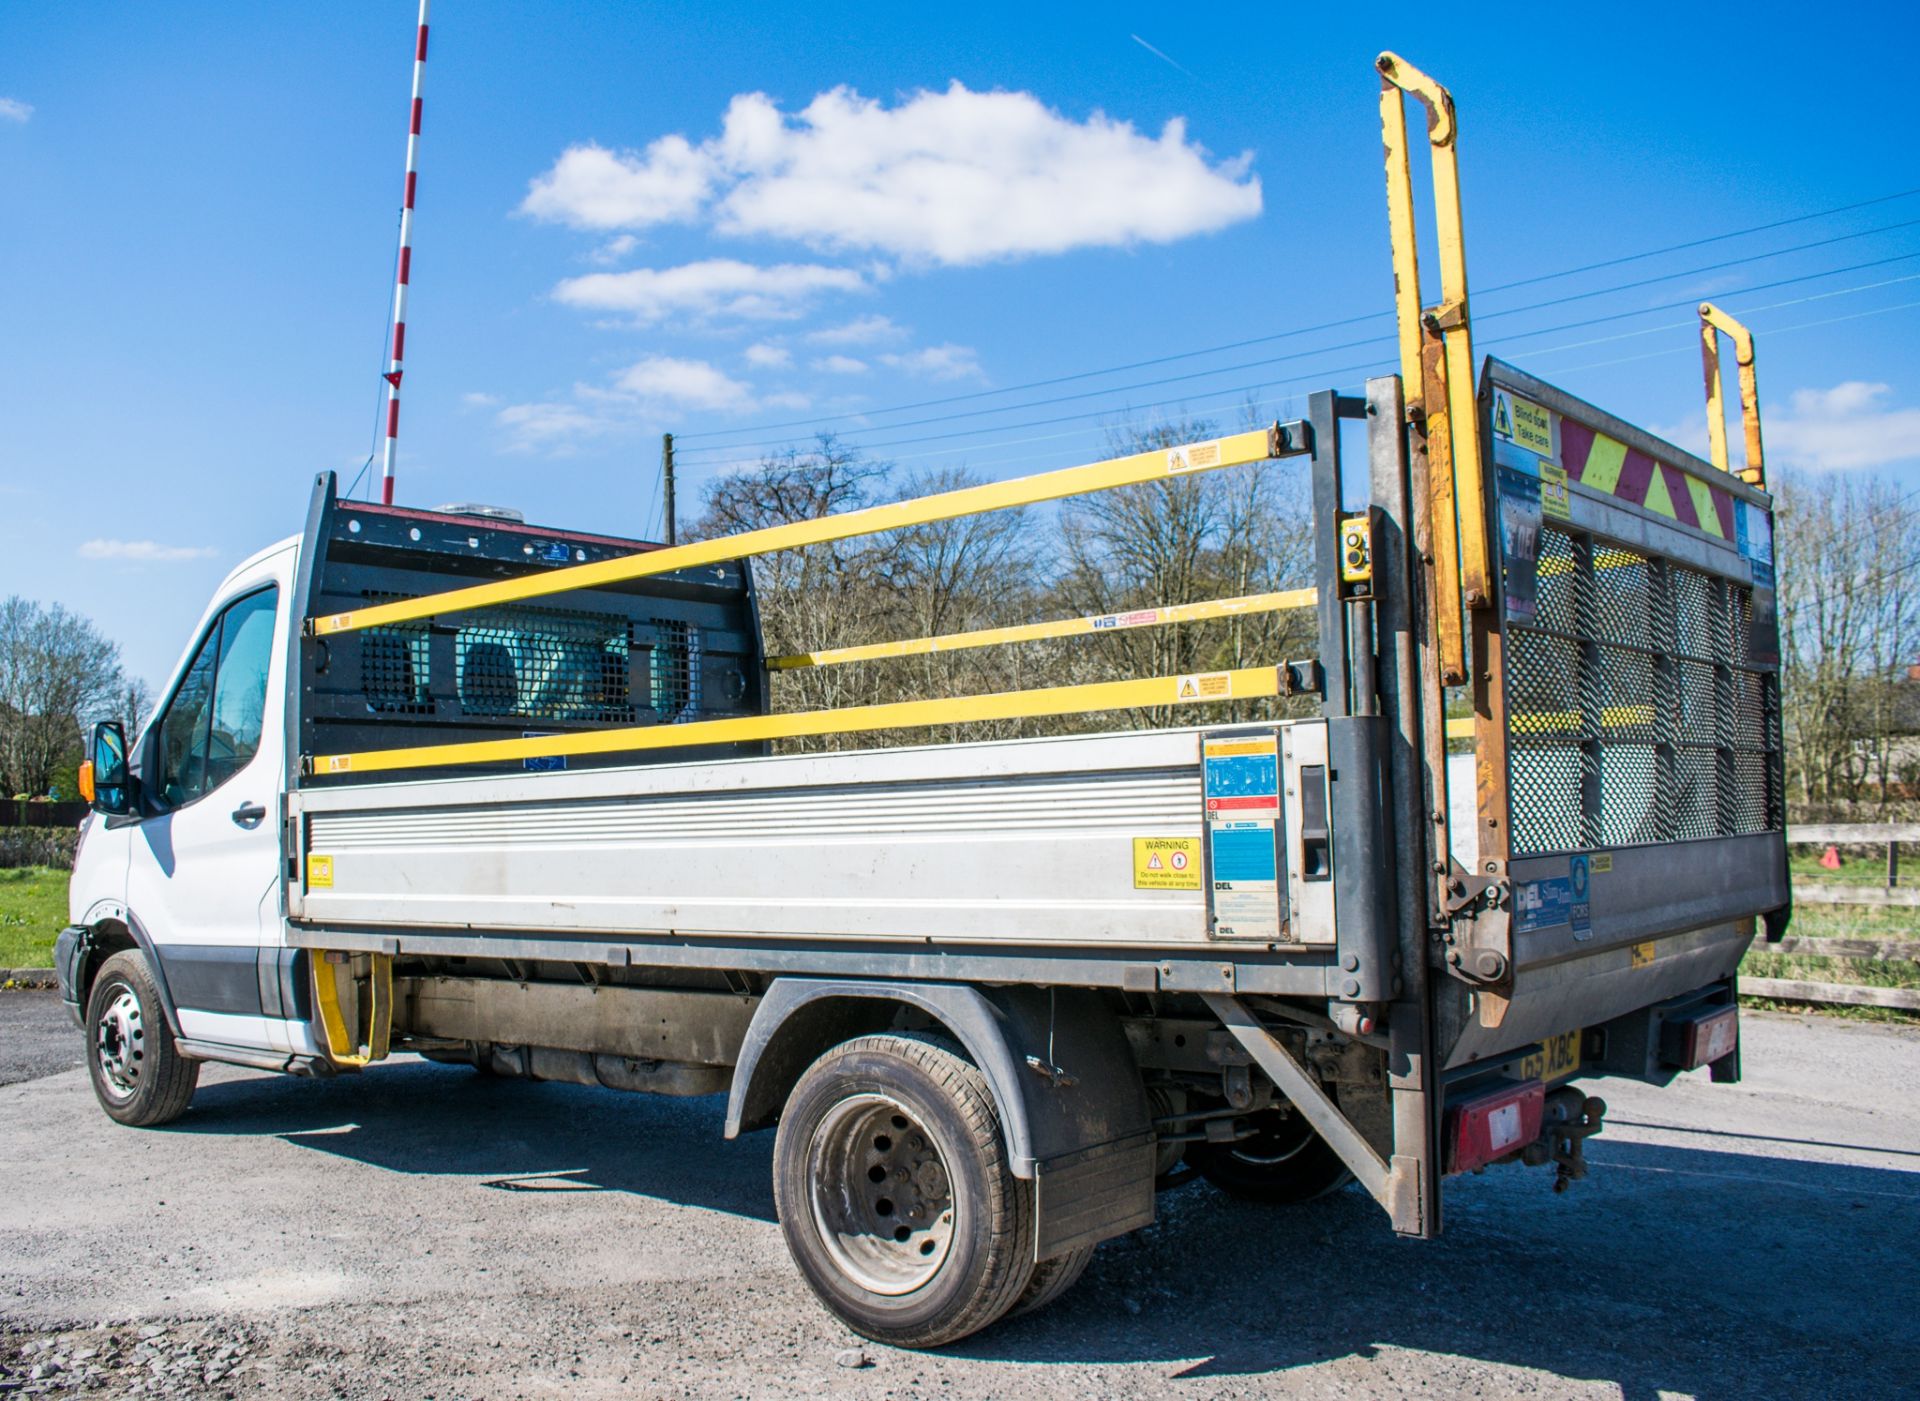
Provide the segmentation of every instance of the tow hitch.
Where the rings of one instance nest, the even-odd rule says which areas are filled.
[[[1606,1105],[1600,1098],[1587,1096],[1580,1090],[1567,1087],[1554,1090],[1546,1097],[1540,1137],[1521,1151],[1521,1161],[1528,1166],[1539,1167],[1551,1162],[1558,1166],[1553,1191],[1564,1192],[1571,1182],[1584,1178],[1587,1174],[1584,1146],[1586,1139],[1602,1131]]]

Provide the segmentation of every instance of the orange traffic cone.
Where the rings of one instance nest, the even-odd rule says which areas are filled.
[[[1841,859],[1836,845],[1828,845],[1819,860],[1821,867],[1830,870],[1837,870],[1841,868]]]

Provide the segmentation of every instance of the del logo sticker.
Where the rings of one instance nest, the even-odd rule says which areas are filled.
[[[331,888],[334,883],[333,857],[327,855],[309,854],[307,861],[307,884],[309,889],[320,889]]]
[[[1133,886],[1137,889],[1201,890],[1200,847],[1199,838],[1135,837],[1133,841]]]

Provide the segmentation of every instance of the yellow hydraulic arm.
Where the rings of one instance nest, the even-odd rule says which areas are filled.
[[[1699,306],[1711,462],[1722,471],[1731,471],[1728,455],[1718,335],[1723,332],[1734,341],[1745,441],[1745,465],[1739,476],[1748,484],[1764,490],[1765,478],[1753,336],[1741,322],[1709,302]]]
[[[1409,422],[1425,433],[1429,463],[1429,498],[1436,583],[1435,622],[1443,683],[1453,685],[1466,681],[1462,594],[1468,608],[1479,609],[1491,601],[1480,438],[1475,393],[1457,157],[1458,125],[1453,101],[1446,87],[1389,51],[1375,61],[1381,77],[1380,103],[1401,360]],[[1426,107],[1442,296],[1439,305],[1422,310],[1411,167],[1403,94],[1412,94]]]

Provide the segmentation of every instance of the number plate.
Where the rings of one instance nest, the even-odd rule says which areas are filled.
[[[1569,1077],[1578,1071],[1581,1061],[1581,1031],[1576,1030],[1543,1039],[1543,1049],[1515,1063],[1508,1073],[1512,1079],[1535,1079],[1551,1082]]]

